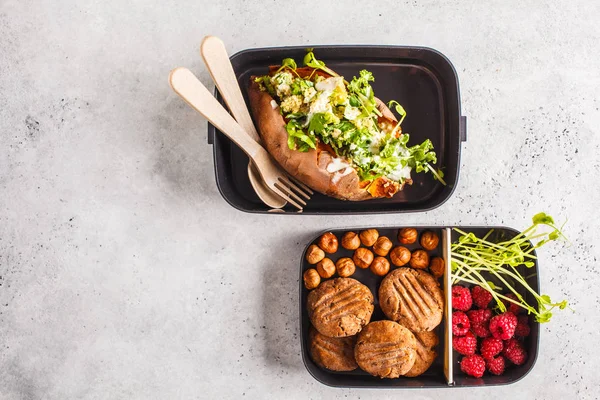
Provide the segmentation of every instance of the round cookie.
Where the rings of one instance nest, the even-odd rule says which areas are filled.
[[[329,337],[343,337],[352,336],[361,331],[364,326],[369,323],[374,308],[373,301],[373,295],[367,286],[352,278],[337,278],[323,282],[308,294],[307,309],[310,320],[314,327],[322,334]]]
[[[350,371],[355,370],[358,366],[354,358],[354,347],[356,340],[356,336],[337,338],[333,338],[325,336],[319,333],[312,325],[309,330],[309,349],[311,357],[316,364],[323,368],[335,371]]]
[[[415,333],[416,343],[415,349],[416,351],[416,359],[413,367],[403,376],[410,377],[415,377],[420,375],[427,371],[434,361],[437,356],[437,352],[433,349],[439,344],[439,339],[436,333],[429,331],[424,331],[426,332]]]
[[[388,318],[399,323],[414,332],[430,331],[440,324],[442,319],[444,302],[442,292],[435,278],[427,272],[410,268],[398,268],[387,275],[383,280],[379,288],[379,303],[382,310]]]
[[[386,320],[371,322],[362,330],[358,336],[356,345],[354,351],[357,364],[365,371],[372,375],[384,378],[397,378],[409,372],[416,360],[416,340],[413,334],[407,329],[401,325],[395,322]]]

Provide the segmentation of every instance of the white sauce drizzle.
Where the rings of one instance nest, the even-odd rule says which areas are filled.
[[[335,184],[339,182],[341,178],[353,172],[353,168],[349,167],[347,167],[341,172],[336,172],[332,178],[332,183]]]
[[[334,173],[339,171],[348,167],[351,165],[345,162],[344,162],[342,158],[332,158],[331,162],[327,165],[326,170],[330,173]]]

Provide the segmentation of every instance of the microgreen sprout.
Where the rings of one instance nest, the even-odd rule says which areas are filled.
[[[398,121],[391,134],[393,136],[395,136],[396,131],[398,130],[403,121],[407,114],[404,108],[395,100],[392,100],[388,102],[388,107],[390,108],[394,107],[396,111],[401,117],[400,121]]]
[[[504,302],[513,303],[533,314],[538,322],[549,322],[552,316],[552,310],[557,307],[562,310],[568,307],[567,301],[553,302],[549,296],[544,294],[538,294],[527,282],[518,270],[519,266],[523,265],[527,268],[533,267],[535,258],[534,251],[549,242],[561,239],[566,239],[560,228],[556,226],[552,217],[544,213],[535,214],[532,220],[533,225],[511,239],[496,243],[488,240],[494,229],[490,230],[483,238],[479,238],[472,232],[467,233],[457,228],[453,229],[461,235],[458,240],[451,245],[451,263],[453,283],[462,282],[480,286],[491,293],[497,304],[497,309],[501,312],[507,311]],[[538,306],[527,303],[523,294],[523,289],[532,295]],[[501,293],[506,288],[516,296],[516,300]],[[551,232],[538,232],[541,225],[551,228]],[[483,274],[495,279],[502,287],[485,278]],[[512,282],[515,282],[517,287],[513,287]]]
[[[313,68],[319,70],[321,70],[335,77],[339,76],[337,73],[327,67],[324,62],[317,59],[314,54],[312,49],[308,48],[305,56],[303,61],[305,65]]]
[[[276,70],[277,73],[286,68],[290,70],[298,77],[298,73],[296,72],[297,66],[296,61],[292,58],[285,58],[284,60],[283,58],[281,65],[277,71]]]

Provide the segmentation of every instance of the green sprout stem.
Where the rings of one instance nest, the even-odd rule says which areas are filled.
[[[370,101],[364,94],[360,93],[356,93],[356,95],[363,109],[367,110],[366,102],[367,103],[371,102]],[[378,117],[382,117],[382,113],[376,108],[374,108],[373,111]]]
[[[567,308],[568,304],[566,300],[556,303],[552,302],[549,296],[537,293],[527,282],[526,278],[516,268],[523,265],[528,268],[532,267],[536,258],[533,252],[547,243],[561,238],[566,239],[561,231],[562,227],[557,229],[551,216],[544,213],[538,213],[533,218],[533,225],[509,240],[500,241],[495,243],[489,240],[494,230],[490,230],[481,238],[476,237],[473,233],[467,233],[457,228],[453,229],[461,235],[457,241],[452,244],[451,249],[453,283],[462,282],[480,286],[491,294],[501,312],[506,310],[505,302],[515,304],[536,316],[536,320],[540,322],[548,322],[552,316],[552,310],[557,307],[561,309]],[[501,288],[486,279],[484,274],[488,274],[505,287],[515,296],[516,300],[500,292]],[[537,303],[535,307],[527,303],[523,295],[519,293],[518,286],[530,293]],[[536,228],[541,225],[552,228],[551,232],[539,233]],[[510,281],[514,281],[517,287],[513,286]]]
[[[487,281],[479,274],[476,275],[478,276],[473,278],[475,279],[471,279],[463,277],[460,278],[460,281],[473,284],[475,285],[479,285],[492,294],[493,298],[502,312],[505,311],[505,306],[499,298],[506,297],[501,294],[496,292],[490,285],[488,281]]]
[[[434,178],[441,182],[445,187],[446,185],[446,183],[442,177],[439,173],[439,172],[434,169],[429,163],[425,163],[430,172],[433,174]]]
[[[473,268],[474,271],[482,271],[491,273],[495,276],[504,284],[510,289],[510,291],[518,297],[521,298],[521,296],[501,275],[504,274],[509,276],[516,280],[520,280],[522,279],[509,272],[510,271],[500,270],[498,271],[494,269],[482,268]],[[526,282],[523,282],[523,286],[538,300],[539,296]]]
[[[326,66],[325,63],[317,59],[316,58],[312,50],[313,49],[307,49],[307,53],[304,58],[304,64],[315,69],[315,70],[319,69],[327,73],[332,76],[336,77],[340,76],[338,74]]]
[[[530,306],[519,302],[511,298],[496,292],[491,289],[488,289],[493,291],[493,296],[501,312],[507,311],[506,310],[505,306],[501,299],[517,305],[525,309],[530,313],[537,314],[537,310]],[[488,288],[483,285],[479,282],[472,280],[462,280],[465,282],[477,285],[483,286],[487,290]]]

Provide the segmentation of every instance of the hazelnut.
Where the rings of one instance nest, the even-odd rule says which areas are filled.
[[[430,251],[435,249],[438,245],[439,241],[439,238],[437,234],[431,231],[425,231],[421,236],[420,243],[423,248]]]
[[[351,258],[345,257],[344,258],[340,258],[336,263],[336,268],[337,272],[340,277],[348,277],[354,274],[356,268],[354,263]]]
[[[419,269],[426,269],[429,264],[429,257],[426,251],[420,249],[413,252],[410,260],[409,263],[412,268]]]
[[[400,267],[405,265],[409,262],[411,258],[411,254],[410,250],[403,246],[396,246],[390,253],[390,258],[392,263],[396,266]]]
[[[368,247],[373,246],[374,242],[375,243],[379,236],[379,232],[375,229],[369,229],[361,231],[359,236],[361,241],[363,245]]]
[[[327,253],[335,253],[338,249],[338,242],[337,238],[333,233],[329,232],[324,234],[319,238],[318,245],[321,249]]]
[[[306,260],[307,260],[309,264],[315,264],[322,260],[325,256],[323,250],[318,247],[319,246],[312,244],[314,245],[309,246],[309,247],[306,254]]]
[[[342,238],[341,244],[343,248],[344,248],[348,250],[356,250],[360,245],[360,239],[357,233],[355,232],[347,232]]]
[[[439,278],[443,276],[445,268],[445,264],[443,259],[439,257],[435,257],[431,259],[429,267],[431,273],[435,278]]]
[[[417,230],[414,228],[404,228],[399,231],[398,235],[398,239],[400,243],[405,244],[412,244],[416,242],[417,240],[417,235],[418,237]]]
[[[388,260],[384,257],[378,256],[373,261],[370,267],[371,272],[372,272],[376,275],[380,276],[384,276],[389,272],[390,268],[390,264]]]
[[[336,269],[335,265],[332,260],[328,258],[324,258],[324,259],[318,262],[316,266],[316,269],[320,276],[325,279],[332,277],[335,273]]]
[[[355,264],[360,268],[364,269],[368,268],[373,260],[374,256],[372,251],[363,247],[359,247],[361,248],[356,249],[352,258]]]
[[[374,245],[373,246],[373,250],[377,255],[382,256],[386,256],[389,252],[393,245],[390,239],[384,236],[380,236],[376,241]]]
[[[311,268],[311,269],[306,270],[303,275],[304,284],[307,289],[310,290],[316,288],[320,283],[321,278],[320,277],[317,271],[317,270]]]

